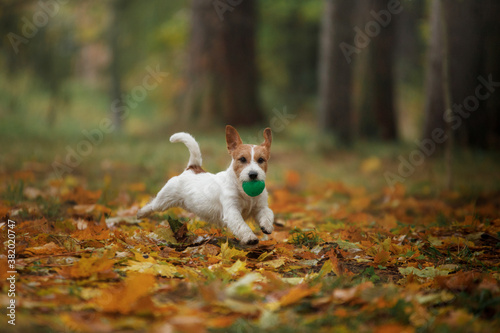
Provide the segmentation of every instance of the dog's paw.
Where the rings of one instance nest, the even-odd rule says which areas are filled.
[[[262,227],[261,228],[262,232],[266,234],[271,234],[273,232],[274,228],[271,224],[271,227],[266,227],[268,228]]]
[[[274,220],[274,216],[273,212],[269,209],[267,209],[261,213],[258,217],[261,230],[266,234],[270,234],[273,232],[274,228],[273,224]]]
[[[259,241],[257,237],[253,236],[253,237],[247,239],[243,239],[239,242],[244,245],[255,245],[259,243]]]
[[[148,206],[146,206],[141,209],[138,210],[137,215],[136,215],[138,219],[144,218],[145,217],[149,215],[150,215],[151,211]]]

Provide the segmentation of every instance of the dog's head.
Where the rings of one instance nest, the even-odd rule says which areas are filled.
[[[263,133],[265,141],[262,144],[258,145],[243,144],[241,139],[237,131],[234,127],[227,125],[226,128],[226,140],[228,152],[232,157],[232,167],[240,183],[253,180],[265,180],[268,165],[268,161],[270,157],[270,150],[272,139],[271,128],[266,128]]]

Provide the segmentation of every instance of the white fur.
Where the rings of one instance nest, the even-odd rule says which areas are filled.
[[[268,194],[266,188],[259,196],[251,197],[244,193],[241,182],[250,180],[248,173],[255,170],[258,174],[257,179],[265,181],[266,174],[253,159],[255,145],[252,149],[252,159],[248,166],[244,168],[238,178],[235,173],[233,167],[234,159],[227,170],[215,174],[207,173],[196,173],[188,169],[181,174],[170,179],[151,202],[138,211],[137,218],[145,217],[155,211],[163,211],[173,207],[180,207],[194,213],[207,222],[223,227],[228,227],[231,231],[242,243],[254,244],[259,241],[245,221],[248,218],[253,217],[259,224],[262,230],[268,234],[273,231],[274,214],[268,207]],[[171,136],[171,142],[184,142],[191,153],[188,167],[192,165],[201,165],[201,154],[198,145],[192,136],[186,133],[178,133]]]
[[[190,153],[190,158],[188,163],[188,167],[191,166],[202,166],[202,161],[201,152],[198,144],[195,140],[190,134],[182,132],[174,134],[170,137],[170,142],[174,143],[176,142],[180,142],[184,143],[187,147]]]

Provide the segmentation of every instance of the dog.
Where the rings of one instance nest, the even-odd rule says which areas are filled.
[[[272,140],[272,133],[270,128],[266,128],[263,133],[265,141],[259,145],[243,144],[239,134],[234,127],[226,125],[226,142],[228,151],[232,158],[231,162],[227,170],[214,174],[206,172],[202,167],[202,159],[199,145],[191,135],[183,132],[174,134],[170,137],[170,142],[181,142],[186,145],[190,153],[189,163],[183,173],[170,179],[158,193],[156,197],[137,212],[137,218],[143,218],[154,212],[164,211],[172,207],[180,207],[195,214],[205,221],[223,227],[227,227],[242,244],[251,245],[257,244],[259,240],[246,223],[245,220],[251,217],[257,222],[264,233],[271,234],[273,230],[274,214],[268,206],[268,194],[265,188],[261,194],[254,197],[248,196],[242,188],[243,182],[255,180],[265,181]]]

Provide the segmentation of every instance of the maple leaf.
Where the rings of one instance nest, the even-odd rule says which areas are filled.
[[[115,261],[107,258],[105,254],[102,258],[96,258],[92,257],[88,258],[82,258],[73,265],[60,268],[55,268],[59,273],[67,278],[84,278],[89,277],[95,274],[106,272],[110,272],[114,265]]]
[[[174,277],[178,271],[175,266],[167,263],[158,263],[157,260],[150,256],[146,257],[137,252],[134,252],[134,256],[136,261],[129,261],[127,267],[123,270],[128,271],[135,272],[153,275],[160,275],[169,278]]]
[[[129,271],[147,274],[163,276],[169,278],[174,277],[177,272],[177,270],[175,266],[168,264],[161,264],[149,262],[130,262],[128,267],[124,268],[125,271]]]
[[[105,240],[110,238],[110,232],[108,228],[100,225],[96,225],[92,223],[86,225],[88,227],[83,230],[78,230],[72,233],[72,237],[79,240]]]
[[[150,274],[132,273],[121,283],[117,286],[114,286],[102,291],[102,295],[93,300],[96,305],[106,312],[115,312],[123,314],[127,314],[135,310],[142,310],[155,308],[149,299],[144,299],[144,297],[150,293],[156,282],[154,276]]]
[[[228,242],[221,244],[221,250],[220,255],[223,260],[238,259],[242,259],[247,257],[248,252],[229,247],[229,243]]]
[[[32,247],[24,249],[23,254],[29,255],[32,256],[37,255],[41,255],[60,254],[66,252],[66,249],[61,247],[52,242],[48,243],[43,245],[44,246]]]
[[[235,275],[241,272],[245,272],[246,263],[244,262],[242,262],[238,259],[230,268],[226,268],[226,271],[232,275]]]
[[[384,265],[391,259],[389,251],[382,250],[378,252],[374,258],[374,263],[377,264]]]

